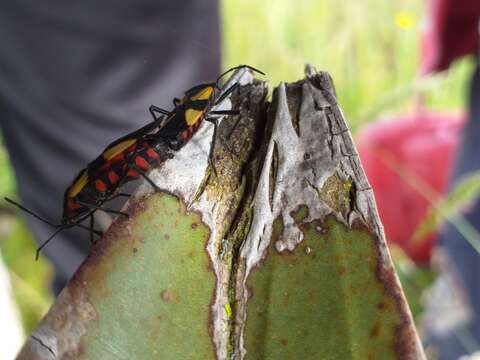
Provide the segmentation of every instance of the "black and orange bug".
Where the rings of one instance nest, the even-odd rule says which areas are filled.
[[[186,91],[182,100],[174,99],[175,109],[169,113],[162,109],[152,105],[149,110],[154,118],[154,122],[131,134],[123,137],[110,145],[98,159],[100,166],[91,166],[100,169],[100,173],[95,174],[96,190],[101,193],[115,189],[126,182],[142,176],[156,189],[159,189],[145,174],[154,165],[162,162],[171,156],[171,151],[177,151],[184,146],[199,128],[204,119],[208,121],[217,116],[237,114],[235,110],[213,110],[212,108],[218,105],[237,87],[238,83],[232,84],[226,91],[222,92],[219,86],[220,80],[229,73],[240,68],[247,68],[263,74],[264,73],[247,65],[242,65],[230,69],[219,76],[215,82],[198,85]],[[164,119],[156,118],[156,113],[167,115]],[[121,165],[113,167],[117,164]]]
[[[247,65],[241,65],[230,69],[219,76],[216,81],[195,86],[186,91],[182,100],[174,99],[175,109],[170,112],[153,105],[148,109],[154,118],[152,123],[130,134],[119,139],[107,147],[99,157],[86,168],[93,175],[95,191],[103,195],[102,199],[110,197],[118,187],[131,180],[143,176],[157,191],[158,188],[145,173],[154,165],[161,163],[170,157],[172,151],[178,151],[193,135],[198,129],[204,119],[210,121],[211,117],[236,114],[235,110],[211,110],[218,105],[237,87],[239,83],[235,83],[222,92],[219,86],[220,81],[224,76],[233,71],[242,68],[246,68],[264,74],[260,71]],[[74,181],[71,187],[81,186],[85,181]],[[157,117],[156,114],[167,115],[163,118]],[[78,180],[83,180],[79,174]],[[96,173],[93,169],[100,169]],[[85,190],[92,190],[92,187],[88,188]]]
[[[264,75],[261,71],[247,65],[242,65],[232,68],[221,74],[216,81],[195,86],[186,91],[182,99],[174,99],[175,108],[170,112],[152,105],[149,110],[155,120],[138,130],[119,139],[109,145],[99,156],[80,172],[65,192],[62,220],[60,224],[54,224],[41,217],[10,199],[5,199],[38,219],[58,228],[37,250],[36,256],[37,260],[42,248],[61,231],[76,226],[90,230],[92,234],[100,234],[94,229],[93,213],[98,210],[126,216],[128,215],[116,210],[104,207],[104,203],[124,194],[116,193],[118,188],[127,182],[142,176],[158,191],[157,185],[145,174],[153,165],[158,165],[170,158],[173,152],[177,151],[187,143],[199,128],[203,120],[209,121],[214,124],[214,132],[209,160],[214,147],[217,129],[217,123],[215,117],[234,114],[238,113],[233,110],[212,110],[231,94],[239,84],[236,82],[224,91],[219,86],[221,79],[230,72],[242,68],[246,68]],[[80,223],[90,217],[90,229]],[[157,118],[157,114],[164,115]]]
[[[61,223],[56,224],[40,216],[9,198],[4,199],[38,219],[57,229],[41,245],[36,251],[36,260],[42,248],[60,232],[76,226],[89,231],[93,234],[101,235],[100,231],[94,230],[93,213],[98,210],[121,215],[128,215],[113,209],[104,207],[103,204],[116,197],[125,194],[113,194],[125,179],[118,178],[115,167],[122,166],[126,150],[135,151],[136,141],[131,140],[141,138],[156,128],[162,126],[166,117],[157,117],[156,114],[170,115],[172,113],[159,108],[150,111],[155,120],[136,131],[117,140],[109,145],[102,154],[80,171],[64,194],[63,211]],[[90,227],[85,226],[81,223],[90,217]],[[109,178],[108,187],[106,180],[101,178],[104,173]]]
[[[214,131],[210,151],[209,160],[212,161],[212,152],[215,146],[218,124],[216,120],[216,116],[237,114],[238,112],[234,110],[212,110],[221,103],[240,85],[237,81],[223,91],[220,87],[220,82],[222,78],[235,70],[246,68],[252,71],[265,75],[263,72],[248,65],[241,65],[231,68],[220,75],[215,82],[204,83],[193,87],[186,91],[182,99],[174,99],[175,110],[173,112],[174,120],[168,121],[158,132],[158,136],[167,141],[173,150],[179,150],[197,131],[204,120],[211,122],[214,126]],[[214,165],[212,170],[216,171]]]
[[[107,149],[102,155],[108,159],[108,164],[115,164],[120,163],[123,167],[115,169],[115,174],[111,168],[107,177],[98,174],[95,179],[100,185],[99,191],[110,189],[136,178],[142,176],[158,191],[158,187],[145,175],[153,165],[161,163],[171,156],[171,152],[177,151],[187,143],[199,128],[203,120],[214,122],[214,131],[217,131],[215,117],[227,115],[238,114],[236,110],[212,110],[218,105],[239,85],[234,83],[222,92],[219,86],[221,79],[230,72],[242,68],[247,68],[262,74],[264,73],[247,65],[241,65],[230,69],[219,76],[215,82],[198,85],[186,91],[182,100],[174,99],[175,108],[162,122],[162,126],[156,126],[157,131],[150,131],[155,127],[149,127],[140,131],[144,134],[141,138],[135,136],[127,136],[120,139]],[[154,118],[154,123],[161,118],[156,118],[155,113],[165,114],[165,110],[152,105],[149,110]],[[213,142],[217,134],[214,132]],[[116,179],[113,183],[111,178]]]

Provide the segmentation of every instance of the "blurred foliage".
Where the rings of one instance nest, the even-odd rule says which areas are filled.
[[[423,291],[433,283],[438,273],[433,268],[426,266],[417,266],[397,245],[390,248],[393,259],[396,271],[401,283],[413,316],[416,322],[419,321],[424,310],[423,299],[422,300]]]
[[[349,1],[323,0],[296,0],[294,7],[289,0],[277,0],[273,8],[269,2],[251,0],[223,0],[224,36],[224,67],[242,63],[250,64],[265,71],[272,86],[281,81],[294,81],[302,77],[304,64],[310,63],[319,69],[328,71],[333,77],[338,97],[350,128],[355,132],[359,127],[388,113],[417,111],[419,102],[428,108],[439,111],[464,108],[466,94],[473,68],[473,60],[466,58],[455,62],[449,71],[433,75],[419,76],[421,26],[424,16],[424,1],[410,0],[379,2],[375,0]],[[417,321],[423,312],[422,291],[434,281],[437,273],[428,267],[418,267],[402,252],[397,250],[392,252],[395,264],[414,317]]]
[[[12,230],[8,236],[0,243],[0,247],[4,261],[9,269],[14,294],[22,316],[22,320],[26,333],[30,333],[44,315],[52,303],[53,299],[50,293],[50,282],[53,273],[51,267],[44,258],[40,258],[38,262],[34,262],[36,245],[30,232],[23,221],[16,219],[12,221]]]
[[[466,239],[471,242],[473,247],[480,253],[480,236],[476,230],[469,223],[465,224],[466,220],[459,212],[463,208],[467,207],[475,200],[479,198],[480,192],[480,171],[477,171],[457,181],[454,187],[446,196],[436,203],[432,204],[426,216],[418,226],[413,236],[414,239],[418,241],[423,238],[426,234],[430,233],[438,229],[445,220],[452,222],[454,225],[462,227],[458,230],[462,232],[468,231],[472,234],[467,235],[463,234]],[[457,223],[460,219],[460,224]]]
[[[363,123],[370,121],[382,111],[394,112],[415,104],[413,95],[422,93],[426,106],[437,109],[449,109],[463,105],[465,88],[472,66],[469,61],[461,61],[448,72],[434,77],[418,78],[420,31],[423,14],[423,1],[413,0],[391,1],[364,0],[360,1],[312,0],[298,0],[293,3],[289,0],[276,0],[273,7],[269,1],[247,0],[223,0],[224,58],[225,67],[242,63],[250,64],[265,71],[271,84],[275,85],[280,81],[293,81],[303,77],[303,66],[308,62],[320,69],[329,71],[333,78],[340,102],[350,126],[354,130]]]
[[[8,156],[4,148],[0,145],[0,198],[2,199],[6,196],[12,196],[15,192],[15,185],[14,174],[10,169]]]
[[[239,64],[250,64],[266,72],[272,87],[280,81],[294,81],[302,77],[304,65],[308,62],[320,69],[329,71],[333,77],[340,102],[352,130],[387,112],[407,111],[415,108],[420,95],[426,106],[437,110],[463,107],[465,91],[472,68],[471,62],[467,60],[458,61],[447,73],[422,78],[418,77],[420,27],[423,16],[423,1],[413,0],[389,1],[365,0],[360,1],[350,0],[341,1],[329,0],[276,0],[273,6],[271,1],[246,0],[224,0],[222,4],[224,68]],[[52,272],[44,260],[34,263],[35,244],[24,223],[11,217],[2,201],[0,217],[9,217],[9,231],[0,240],[0,248],[11,273],[16,297],[19,303],[27,333],[31,330],[47,308],[51,300],[48,287]],[[405,272],[405,257],[400,257],[397,266],[414,314],[421,313],[421,308],[417,300],[422,289],[429,284],[430,275],[410,264]],[[16,196],[13,175],[4,149],[0,145],[0,196]]]
[[[4,147],[0,145],[0,194],[2,201],[0,212],[1,221],[0,248],[1,255],[8,269],[15,299],[19,307],[25,332],[30,333],[49,308],[53,300],[50,290],[50,281],[53,273],[51,267],[43,257],[38,262],[34,262],[35,256],[36,244],[33,239],[32,235],[25,223],[17,217],[12,216],[10,210],[15,210],[5,204],[3,197],[14,197],[15,193],[14,173],[10,168],[7,154]]]

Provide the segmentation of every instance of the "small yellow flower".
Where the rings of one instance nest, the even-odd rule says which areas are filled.
[[[414,17],[412,13],[407,11],[403,11],[398,13],[395,15],[395,24],[400,28],[404,30],[409,29],[413,26],[414,21]]]

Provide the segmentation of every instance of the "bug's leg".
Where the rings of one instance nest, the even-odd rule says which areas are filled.
[[[175,97],[173,100],[173,104],[174,106],[178,106],[179,105],[181,101],[180,99]]]
[[[216,143],[217,132],[218,128],[218,124],[217,119],[213,118],[206,118],[205,121],[207,121],[213,124],[214,128],[214,130],[210,149],[208,157],[209,161],[210,164],[215,175],[216,176],[218,175],[217,172],[214,162],[213,155],[214,157],[214,151]]]
[[[97,230],[94,229],[95,221],[94,213],[92,212],[90,215],[90,241],[93,245],[97,240],[95,240],[94,235],[97,235],[100,239],[104,232]]]
[[[90,241],[92,245],[95,241],[94,240],[94,232],[93,234],[94,226],[94,217],[92,212],[90,215]]]
[[[237,110],[219,110],[217,111],[211,111],[210,110],[209,115],[238,115],[241,113]]]
[[[209,115],[239,115],[240,113],[240,111],[236,110],[221,110],[217,111],[213,111],[209,112]],[[234,124],[227,137],[227,140],[231,140],[230,139],[236,128],[240,120],[240,118],[241,117],[237,118]]]
[[[88,227],[82,224],[78,223],[75,223],[68,227],[78,227],[84,230],[86,230],[90,232],[90,233],[94,233],[95,235],[102,236],[103,233],[102,232],[98,230],[92,229],[88,226]]]
[[[41,250],[59,233],[65,229],[67,227],[60,226],[55,232],[50,235],[48,239],[41,244],[37,249],[36,252],[35,261],[38,261]]]
[[[153,124],[152,125],[154,126],[148,126],[153,130],[155,127],[162,128],[170,118],[170,115],[172,115],[172,113],[164,109],[158,107],[154,105],[151,105],[149,109],[150,112],[154,120]],[[158,115],[156,113],[162,114],[160,116],[156,116]]]
[[[87,203],[80,201],[76,201],[81,205],[82,205],[91,209],[105,211],[103,212],[110,213],[124,216],[127,218],[131,217],[127,214],[127,213],[113,209],[104,207],[103,208],[100,204],[99,206]]]
[[[102,207],[98,207],[97,210],[99,210],[103,211],[107,213],[110,213],[124,216],[124,217],[128,218],[130,217],[129,214],[128,214],[124,212],[109,208]]]
[[[169,115],[171,114],[170,112],[166,110],[161,108],[154,105],[152,105],[149,107],[149,111],[151,115],[155,121],[159,119],[156,114],[157,113],[165,115]]]
[[[126,197],[128,198],[132,196],[132,194],[124,193],[118,193],[109,198],[105,200],[105,202],[113,200],[119,197]]]
[[[161,191],[161,190],[145,173],[145,172],[141,171],[140,174],[155,190],[157,192]]]
[[[129,214],[128,214],[124,212],[109,208],[102,207],[98,207],[97,210],[99,210],[103,211],[107,213],[110,213],[124,216],[124,217],[128,218],[130,217]]]
[[[147,176],[145,171],[139,168],[139,167],[134,164],[129,164],[129,167],[134,170],[144,178],[154,189],[157,193],[158,192],[162,190]]]
[[[30,210],[12,200],[8,198],[5,198],[5,200],[20,208],[22,210],[33,216],[38,219],[52,226],[53,227],[65,229],[67,228],[67,226],[62,226],[62,224],[55,224],[45,219],[34,213]],[[75,226],[101,236],[102,232],[92,229],[79,223],[75,223],[68,227],[71,227]],[[55,234],[56,235],[57,231]]]

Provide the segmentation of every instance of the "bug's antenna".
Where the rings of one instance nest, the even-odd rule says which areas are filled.
[[[265,73],[251,66],[247,65],[238,65],[227,70],[218,77],[216,81],[217,84],[224,76],[233,71],[242,68],[247,68],[251,70],[260,74],[265,75]]]
[[[103,235],[103,232],[86,226],[79,223],[77,223],[67,226],[60,226],[60,228],[64,228],[64,229],[72,227],[76,227],[75,226],[88,231],[96,235],[101,236]]]
[[[65,229],[65,227],[59,227],[56,231],[52,233],[48,239],[44,242],[43,242],[39,248],[37,248],[36,252],[35,261],[38,261],[41,249],[45,247],[48,243],[48,242],[54,238],[57,234]]]
[[[29,214],[45,223],[46,223],[52,226],[52,227],[56,227],[60,226],[59,224],[55,224],[34,213],[34,212],[30,210],[18,203],[7,197],[3,198],[8,202],[24,211]]]

